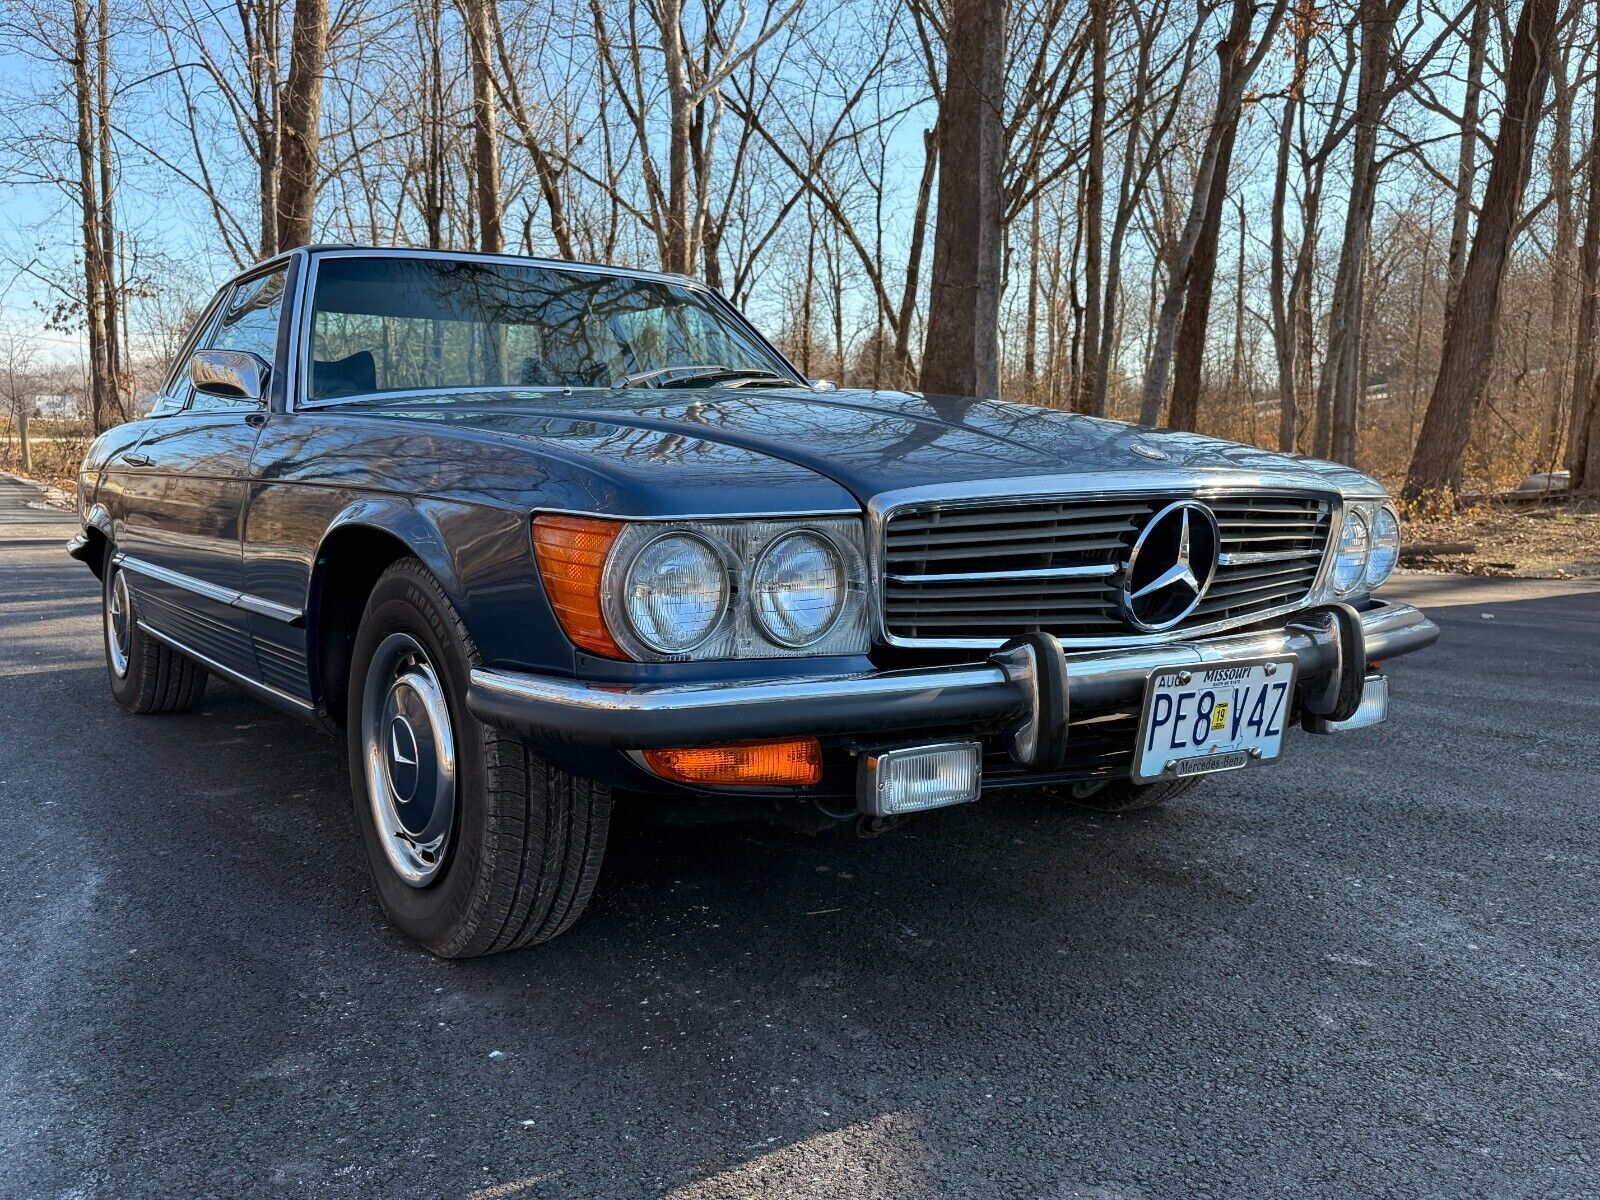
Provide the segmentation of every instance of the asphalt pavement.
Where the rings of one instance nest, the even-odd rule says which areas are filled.
[[[1445,631],[1439,646],[1394,666],[1392,721],[1361,736],[1292,739],[1282,764],[1215,780],[1172,809],[1111,819],[1017,798],[928,814],[877,840],[745,826],[663,827],[630,813],[620,820],[590,913],[567,937],[531,951],[455,964],[431,959],[384,926],[358,845],[339,744],[215,681],[197,714],[139,718],[120,712],[105,686],[95,579],[62,550],[74,520],[0,479],[0,1196],[857,1197],[1550,1197],[1600,1194],[1600,585],[1408,576],[1390,590],[1426,606]]]

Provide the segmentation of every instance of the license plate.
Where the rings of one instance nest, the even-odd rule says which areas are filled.
[[[1294,658],[1208,665],[1152,672],[1147,688],[1133,773],[1136,784],[1245,767],[1278,759],[1293,697]]]

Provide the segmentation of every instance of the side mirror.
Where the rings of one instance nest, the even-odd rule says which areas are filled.
[[[196,390],[207,395],[249,401],[259,404],[265,403],[267,381],[271,368],[260,356],[248,351],[198,350],[189,359],[189,376]]]
[[[837,385],[834,381],[826,379],[813,379],[809,381],[812,390],[820,392],[828,392],[837,390]]]

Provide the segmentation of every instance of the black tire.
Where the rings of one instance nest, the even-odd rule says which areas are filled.
[[[1201,781],[1198,777],[1144,785],[1138,785],[1127,779],[1095,783],[1065,785],[1049,789],[1050,795],[1064,800],[1075,807],[1102,813],[1124,813],[1165,805],[1190,792]]]
[[[371,591],[353,646],[348,694],[347,738],[355,811],[381,907],[395,927],[439,957],[456,958],[490,954],[541,943],[563,933],[578,919],[592,894],[603,857],[612,803],[609,787],[551,768],[526,744],[474,719],[464,703],[471,669],[481,662],[480,654],[442,588],[418,560],[406,557],[389,566]],[[369,769],[380,772],[378,786],[400,791],[387,757],[377,761],[364,729],[369,677],[386,677],[386,648],[398,640],[419,648],[423,661],[410,657],[408,670],[428,669],[449,714],[446,735],[453,743],[453,796],[442,847],[434,857],[420,854],[403,862],[408,869],[422,864],[434,873],[424,881],[408,882],[394,859],[396,836],[380,833],[378,811],[383,805],[370,788]],[[434,758],[432,744],[411,741],[414,759]]]
[[[102,576],[102,630],[110,692],[123,709],[134,714],[176,713],[194,708],[203,697],[208,677],[206,669],[194,660],[144,632],[137,623],[132,592],[108,553]]]

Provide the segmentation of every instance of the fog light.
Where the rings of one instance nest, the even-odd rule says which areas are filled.
[[[1310,732],[1324,734],[1349,732],[1370,727],[1384,722],[1387,718],[1388,696],[1388,681],[1386,676],[1375,673],[1365,675],[1362,699],[1353,716],[1341,721],[1333,721],[1307,713],[1305,728]]]
[[[858,778],[858,807],[865,813],[876,816],[898,815],[977,800],[981,782],[981,745],[976,742],[955,742],[870,753],[861,757]]]

